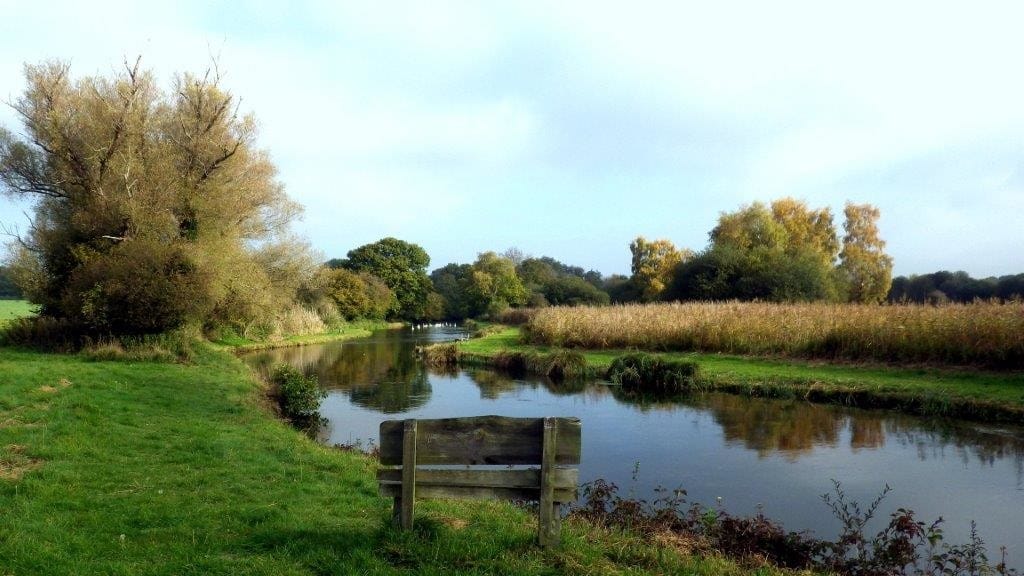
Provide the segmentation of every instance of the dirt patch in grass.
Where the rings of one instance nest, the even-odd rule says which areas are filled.
[[[26,457],[24,453],[26,447],[22,445],[10,444],[3,449],[3,453],[0,457],[0,480],[16,481],[21,479],[25,473],[40,467],[43,460]]]

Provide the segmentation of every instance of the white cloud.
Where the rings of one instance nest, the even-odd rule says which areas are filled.
[[[33,3],[0,1],[5,27],[0,38],[0,96],[17,96],[22,64],[50,57],[71,58],[75,74],[106,73],[137,53],[166,80],[173,71],[202,69],[218,53],[227,84],[262,121],[262,145],[270,149],[289,192],[309,209],[303,228],[327,252],[335,254],[390,233],[444,248],[434,261],[471,260],[477,251],[501,246],[469,246],[442,236],[458,221],[460,236],[544,247],[592,260],[581,264],[623,272],[628,254],[609,245],[609,237],[675,229],[686,243],[700,244],[718,211],[733,209],[740,202],[791,194],[838,209],[846,198],[879,203],[899,272],[979,265],[976,273],[1020,267],[1009,249],[1024,242],[1018,225],[1023,189],[1004,182],[1022,166],[1019,134],[1024,133],[1024,76],[1018,73],[1024,5],[1010,2],[864,2],[842,5],[812,1],[680,3],[642,1],[616,6],[577,1],[496,6],[477,2],[275,3]],[[969,241],[962,250],[928,251],[922,237],[936,242],[935,231]],[[991,221],[1006,228],[977,239]],[[17,125],[9,110],[2,109],[0,124]],[[16,218],[10,208],[0,208],[0,221]]]

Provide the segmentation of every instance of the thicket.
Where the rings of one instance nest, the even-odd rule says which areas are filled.
[[[591,349],[632,349],[656,351],[691,351],[901,363],[927,363],[947,365],[971,365],[999,369],[1019,369],[1024,367],[1024,302],[981,302],[940,306],[832,304],[820,303],[786,304],[727,302],[723,303],[688,303],[547,308],[538,311],[524,328],[525,339],[534,344]]]

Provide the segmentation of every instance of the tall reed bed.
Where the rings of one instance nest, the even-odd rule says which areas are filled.
[[[725,302],[719,303],[673,303],[600,307],[558,307],[539,310],[523,329],[530,343],[589,349],[634,349],[660,351],[692,351],[866,361],[984,366],[989,368],[1024,369],[1024,302],[981,302],[935,306],[911,304],[873,305],[810,303],[789,304]]]

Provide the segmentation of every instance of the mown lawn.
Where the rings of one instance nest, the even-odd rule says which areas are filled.
[[[871,365],[864,366],[696,353],[663,353],[667,357],[696,360],[709,379],[727,385],[736,385],[751,389],[758,387],[794,388],[803,391],[811,388],[856,391],[882,395],[896,395],[914,399],[924,399],[937,405],[960,400],[974,402],[980,405],[999,405],[1019,412],[1024,423],[1024,372],[990,372],[961,369],[911,368]],[[458,343],[460,351],[482,357],[490,357],[501,351],[510,351],[547,353],[555,349],[545,346],[521,344],[519,328],[506,328],[489,335]],[[581,350],[589,366],[599,371],[606,370],[615,358],[628,352],[624,350]]]
[[[416,531],[404,534],[387,527],[391,503],[377,496],[373,461],[366,456],[323,447],[273,417],[247,367],[227,352],[204,349],[191,365],[92,361],[79,357],[0,349],[0,575],[67,574],[600,574],[662,573],[736,574],[747,573],[725,559],[685,557],[627,534],[606,532],[575,522],[566,523],[562,549],[545,552],[534,545],[536,520],[532,514],[506,503],[425,502],[418,507]]]

